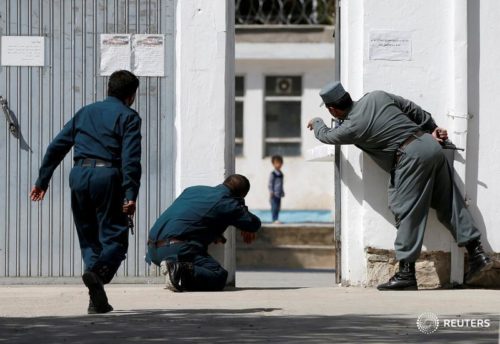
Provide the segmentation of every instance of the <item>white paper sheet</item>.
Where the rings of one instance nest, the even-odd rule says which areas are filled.
[[[45,44],[44,37],[40,36],[1,36],[1,66],[44,66],[44,50]]]
[[[127,70],[132,71],[131,64],[131,34],[100,34],[100,55],[101,59],[100,64],[100,76],[108,76],[118,70]]]
[[[369,60],[376,60],[405,61],[411,60],[412,54],[412,47],[411,32],[405,31],[374,30],[373,30],[369,34]]]
[[[165,43],[165,37],[161,34],[135,34],[133,37],[132,46],[133,62],[133,66],[132,70],[135,75],[140,76],[160,77],[165,76],[164,68],[165,50],[164,41]]]

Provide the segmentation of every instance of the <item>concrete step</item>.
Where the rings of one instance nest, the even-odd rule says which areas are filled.
[[[254,245],[260,246],[293,245],[332,245],[334,241],[333,224],[308,224],[294,224],[272,225],[268,224],[264,225],[258,233]],[[237,244],[243,244],[240,235],[237,235]]]
[[[256,241],[249,245],[243,243],[241,237],[237,234],[237,268],[243,268],[302,269],[335,269],[335,247],[333,244],[333,226],[329,224],[313,225],[315,224],[304,224],[302,225],[265,225],[258,233]]]
[[[237,247],[236,262],[237,268],[253,269],[258,268],[289,269],[335,269],[335,247],[332,245],[281,245],[270,247],[253,247],[250,245],[247,247]]]

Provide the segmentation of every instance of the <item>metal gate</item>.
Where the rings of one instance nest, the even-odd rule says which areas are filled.
[[[84,105],[105,98],[107,78],[99,76],[99,33],[165,33],[166,52],[165,65],[166,77],[141,77],[139,93],[134,106],[143,119],[143,176],[136,217],[136,235],[131,237],[128,257],[117,274],[125,277],[146,276],[150,273],[144,261],[147,232],[159,214],[173,199],[174,163],[173,149],[174,97],[174,4],[174,0],[0,0],[0,36],[45,36],[45,67],[0,67],[0,95],[6,99],[13,114],[17,117],[23,137],[32,150],[32,154],[11,134],[2,113],[0,120],[0,277],[25,277],[80,276],[83,267],[78,241],[71,214],[68,175],[72,165],[72,156],[67,156],[53,176],[46,199],[38,204],[32,203],[28,196],[46,148],[51,140],[78,109]]]

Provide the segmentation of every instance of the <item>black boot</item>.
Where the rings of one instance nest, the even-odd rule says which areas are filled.
[[[417,283],[415,275],[415,262],[410,263],[401,261],[399,263],[399,271],[394,276],[390,278],[388,282],[381,284],[376,288],[379,290],[417,290]]]
[[[483,248],[479,239],[477,239],[470,242],[465,246],[468,252],[468,264],[469,266],[468,271],[465,276],[465,284],[474,284],[481,277],[481,273],[489,270],[493,267],[493,263],[489,256],[485,253]]]
[[[86,271],[82,276],[82,280],[89,290],[90,301],[88,310],[88,314],[106,313],[112,311],[113,309],[111,305],[109,305],[107,297],[102,281],[99,276],[95,273],[91,271]]]
[[[166,288],[174,292],[180,292],[185,291],[182,281],[188,279],[192,277],[194,271],[193,264],[188,262],[161,261],[161,268],[162,274],[167,276],[166,279]]]
[[[112,311],[113,311],[113,307],[108,303],[106,307],[102,309],[96,309],[91,299],[89,302],[88,310],[88,314],[99,314],[106,313]]]

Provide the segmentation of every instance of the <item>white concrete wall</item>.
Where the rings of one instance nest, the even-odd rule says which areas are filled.
[[[176,117],[175,121],[176,149],[176,173],[175,188],[177,196],[185,188],[194,185],[216,185],[222,183],[225,177],[234,172],[234,154],[233,150],[234,134],[234,1],[214,1],[178,0],[176,4],[176,99]],[[225,246],[215,246],[211,253],[229,270],[228,284],[234,282],[235,255],[234,236],[233,230],[226,234],[228,241]]]
[[[487,239],[487,248],[496,252],[500,252],[500,217],[498,195],[500,195],[500,162],[498,150],[500,146],[500,136],[497,131],[500,126],[500,118],[498,109],[500,109],[500,48],[497,41],[500,36],[500,24],[498,20],[500,16],[500,2],[493,0],[483,0],[472,4],[469,15],[469,43],[473,57],[469,62],[469,111],[473,116],[469,124],[468,147],[467,184],[468,188],[467,192],[471,200],[471,209],[475,218]]]
[[[431,8],[425,0],[415,0],[402,3],[392,0],[383,0],[376,3],[365,1],[365,12],[363,30],[364,34],[363,55],[363,93],[378,89],[386,90],[412,100],[431,113],[439,126],[448,127],[446,114],[452,110],[451,97],[452,86],[450,82],[452,59],[452,13],[451,2],[445,1],[435,2]],[[370,210],[365,217],[365,226],[364,246],[392,248],[396,232],[392,225],[393,217],[387,207],[387,174],[377,167],[371,159],[364,155],[363,177],[365,188],[364,206]],[[369,30],[386,29],[408,31],[412,31],[412,61],[368,60],[368,44]],[[451,236],[435,219],[435,214],[431,214],[423,249],[436,250],[449,250]],[[380,228],[380,231],[374,231],[368,228]]]
[[[270,209],[267,187],[268,176],[272,169],[270,158],[263,156],[264,148],[265,119],[264,108],[264,95],[265,75],[301,75],[303,88],[302,107],[302,154],[304,155],[307,150],[317,145],[317,142],[306,127],[309,119],[323,113],[325,109],[319,107],[321,100],[318,94],[322,86],[333,78],[334,68],[333,59],[323,60],[287,60],[255,59],[253,55],[251,59],[241,59],[236,61],[236,75],[245,75],[244,126],[244,151],[243,156],[236,159],[236,171],[245,175],[249,178],[252,184],[252,188],[247,198],[247,204],[254,209]],[[285,189],[286,195],[281,206],[285,209],[331,209],[333,204],[333,163],[317,162],[306,162],[303,157],[285,157],[283,169],[285,176]],[[279,44],[274,44],[276,51],[280,51]],[[238,43],[236,50],[238,55]]]
[[[495,154],[497,137],[495,133],[500,121],[497,112],[499,101],[498,93],[500,86],[498,79],[500,50],[494,42],[500,33],[500,26],[496,20],[500,12],[500,3],[492,0],[475,4],[479,9],[477,21],[479,37],[469,37],[469,45],[478,40],[480,47],[476,62],[467,59],[467,41],[462,39],[462,26],[467,24],[466,17],[454,17],[460,10],[461,3],[454,0],[433,2],[418,0],[405,1],[391,0],[367,1],[342,1],[341,56],[342,81],[355,100],[371,90],[381,89],[403,96],[414,101],[432,113],[438,125],[450,128],[451,138],[458,144],[467,142],[467,154],[456,155],[457,160],[466,159],[466,167],[459,161],[455,162],[459,183],[465,186],[470,203],[470,207],[487,242],[485,247],[500,251],[499,217],[495,204],[500,185],[498,178],[500,167]],[[393,217],[387,207],[387,175],[365,154],[352,146],[343,148],[342,180],[342,255],[343,280],[353,284],[363,284],[366,277],[366,265],[364,249],[369,246],[392,250],[396,231],[393,225]],[[408,61],[368,60],[368,39],[370,30],[391,30],[410,31],[412,39],[412,59]],[[424,242],[424,250],[437,250],[448,251],[456,246],[450,234],[440,225],[432,210]],[[463,68],[469,69],[469,80],[475,63],[478,67],[477,93],[469,86],[469,103],[470,112],[474,112],[474,104],[477,111],[469,122],[469,133],[462,135],[456,120],[446,114],[465,115],[457,112],[464,103],[462,97],[466,97],[467,83]]]
[[[226,78],[227,69],[226,64],[234,64],[233,51],[229,50],[226,40],[235,32],[227,32],[226,21],[226,5],[224,1],[208,2],[191,0],[177,1],[176,64],[176,133],[177,137],[176,174],[176,193],[178,194],[186,187],[199,184],[217,184],[222,182],[228,168],[226,160],[226,137],[234,134],[226,129],[226,121],[231,121],[231,116],[227,117],[226,112],[233,112],[233,107],[229,108],[225,98],[234,95],[232,90],[234,83]]]

